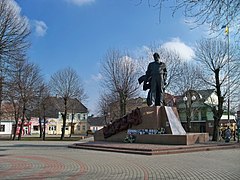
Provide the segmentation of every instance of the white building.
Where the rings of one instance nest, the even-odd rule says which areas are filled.
[[[13,125],[13,121],[3,120],[1,120],[0,123],[0,135],[11,135],[12,133]]]

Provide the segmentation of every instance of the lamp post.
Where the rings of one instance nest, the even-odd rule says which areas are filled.
[[[192,113],[192,104],[198,100],[201,99],[201,95],[195,91],[193,90],[189,90],[185,92],[183,97],[183,101],[185,102],[186,111],[187,127],[187,132],[190,132],[191,131],[191,127]]]
[[[108,113],[105,109],[103,113],[104,117],[105,125],[107,125],[108,124],[107,119],[107,117],[109,113]]]
[[[228,96],[227,103],[228,123],[230,123],[230,92],[231,94],[230,89],[230,50],[229,52],[230,48],[230,31],[229,18],[229,14],[230,10],[229,12],[230,5],[229,0],[227,0],[227,5],[226,3],[227,9],[227,13],[226,20],[227,22],[225,26],[226,27],[225,32],[226,37],[227,41],[227,98]]]

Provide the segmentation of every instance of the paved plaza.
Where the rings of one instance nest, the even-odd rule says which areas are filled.
[[[109,179],[113,180],[130,179],[142,180],[159,179],[197,179],[201,180],[210,179],[215,179],[219,180],[224,179],[231,179],[233,180],[240,179],[240,148],[231,149],[208,151],[186,153],[165,155],[157,155],[151,156],[98,151],[78,149],[68,148],[67,146],[75,142],[45,141],[47,142],[37,141],[0,141],[0,180],[11,179],[11,180],[18,179],[67,179],[98,180]]]

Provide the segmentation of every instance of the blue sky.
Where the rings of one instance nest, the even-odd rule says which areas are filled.
[[[149,7],[147,2],[137,6],[138,0],[15,0],[20,8],[21,14],[27,17],[32,31],[30,38],[31,43],[31,47],[28,52],[29,61],[34,62],[39,65],[47,82],[53,73],[66,67],[72,67],[77,71],[84,84],[86,92],[89,98],[84,103],[91,113],[96,113],[97,102],[100,89],[99,80],[102,77],[99,73],[100,63],[107,51],[111,48],[122,50],[127,50],[131,52],[136,52],[153,43],[162,44],[167,47],[176,49],[186,58],[191,58],[194,54],[193,47],[195,42],[201,38],[204,34],[200,29],[190,30],[190,25],[185,23],[180,11],[173,18],[169,7],[172,4],[165,4],[162,10],[161,19],[159,23],[159,12],[157,8]]]

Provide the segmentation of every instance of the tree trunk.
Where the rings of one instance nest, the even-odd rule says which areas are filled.
[[[18,136],[18,140],[21,140],[23,128],[25,117],[25,110],[26,112],[25,106],[23,106],[23,110],[21,122],[20,131]]]
[[[46,119],[45,114],[43,118],[44,120],[43,133],[43,139],[45,142],[46,132]]]
[[[21,140],[23,128],[24,122],[24,116],[21,121],[20,132],[19,130],[18,140]]]
[[[215,75],[216,87],[216,91],[218,99],[218,104],[217,108],[215,107],[212,108],[212,110],[214,117],[213,116],[214,120],[214,124],[213,133],[212,141],[217,141],[218,139],[218,137],[219,123],[223,113],[223,106],[224,98],[222,97],[221,90],[220,80],[219,73],[220,69],[217,69],[214,71]]]
[[[15,119],[15,125],[14,130],[13,134],[14,132],[12,140],[15,140],[17,131],[18,123],[18,119]]]
[[[43,131],[42,127],[41,118],[39,115],[39,124],[40,132],[40,136],[38,137],[42,138]]]
[[[123,102],[123,115],[126,115],[126,97],[124,95]]]
[[[213,132],[212,141],[218,141],[218,136],[219,132],[218,134],[219,126],[219,119],[215,118],[217,119],[214,119],[214,123]]]
[[[120,97],[120,102],[119,100],[120,104],[120,117],[123,117],[126,113],[126,98],[123,92],[121,92],[119,93]]]
[[[65,135],[66,121],[66,114],[64,114],[66,113],[62,114],[63,122],[62,131],[60,140],[63,140]]]
[[[223,113],[223,109],[221,108],[223,103],[223,101],[219,101],[218,109],[219,107],[220,109],[221,110],[216,110],[216,107],[214,107],[212,111],[214,115],[214,121],[213,134],[212,141],[218,141],[218,137],[219,133],[218,130],[219,132],[219,123]]]
[[[188,102],[185,103],[186,107],[186,116],[187,122],[186,131],[189,132],[191,131],[191,109],[189,108],[191,108]]]
[[[3,111],[2,113],[2,101],[3,91],[2,93],[3,89],[3,77],[0,77],[0,125],[1,123]]]
[[[18,124],[19,114],[17,112],[15,104],[13,104],[15,110],[13,111],[15,111],[14,114],[15,122],[14,133],[13,131],[14,134],[12,140],[15,140],[17,131]]]
[[[72,128],[75,128],[73,126],[74,114],[72,112],[71,125],[69,138],[71,138],[72,132]]]
[[[66,124],[67,110],[67,99],[64,98],[64,113],[62,113],[63,123],[62,132],[60,140],[63,140],[65,135]]]

